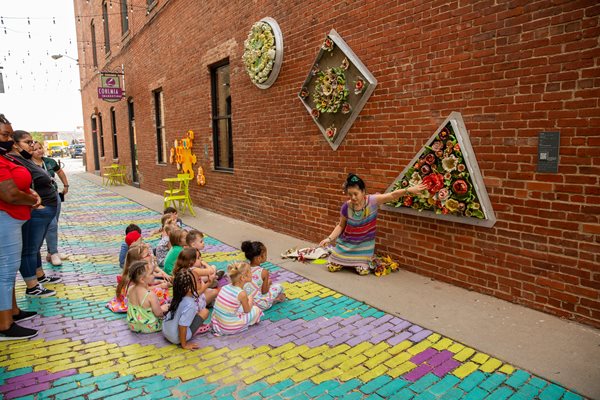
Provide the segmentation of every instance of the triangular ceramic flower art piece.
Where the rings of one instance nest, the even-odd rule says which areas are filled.
[[[452,221],[467,224],[491,227],[495,224],[496,220],[461,114],[454,111],[439,127],[386,192],[409,187],[421,183],[427,184],[428,190],[419,195],[408,195],[401,198],[396,203],[383,205],[386,210]]]
[[[303,84],[298,96],[333,150],[337,149],[360,112],[375,89],[377,82],[375,78],[336,31],[332,29],[326,37],[306,79]]]

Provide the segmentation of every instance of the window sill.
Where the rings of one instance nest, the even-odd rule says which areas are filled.
[[[147,15],[149,15],[152,10],[157,6],[158,2],[158,0],[154,0],[151,4],[147,6]]]
[[[121,42],[124,44],[128,43],[131,38],[131,33],[130,35],[131,30],[129,29],[122,35],[121,40]]]
[[[215,172],[230,174],[234,174],[234,169],[232,168],[213,168],[212,171]]]
[[[157,161],[156,165],[161,167],[165,167],[169,164],[165,163],[158,163]]]
[[[111,54],[111,51],[109,51],[105,53],[105,59],[106,59],[110,58]]]

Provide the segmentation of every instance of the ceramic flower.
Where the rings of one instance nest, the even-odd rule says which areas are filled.
[[[345,104],[348,97],[348,91],[345,85],[346,80],[345,79],[344,70],[340,68],[330,68],[323,71],[318,71],[316,74],[316,83],[314,92],[311,94],[316,108],[321,112],[335,114],[341,109],[343,104]]]
[[[442,160],[442,165],[444,170],[448,172],[453,172],[451,171],[457,170],[456,169],[458,165],[458,160],[455,155],[450,155]]]
[[[252,26],[247,38],[244,42],[244,52],[242,58],[245,68],[251,79],[255,83],[262,83],[267,80],[273,68],[276,53],[274,33],[272,27],[267,23],[260,21]]]
[[[354,92],[356,95],[361,94],[364,89],[365,85],[364,80],[361,78],[363,77],[358,77],[356,81],[355,82]]]
[[[304,99],[304,98],[308,97],[309,93],[309,92],[308,88],[304,87],[301,89],[300,96],[300,97]]]
[[[333,125],[326,129],[325,133],[327,137],[331,140],[334,138],[337,132],[337,130]]]
[[[333,50],[334,46],[334,44],[333,40],[328,37],[327,37],[324,42],[322,46],[322,49],[328,51],[329,51]]]
[[[352,109],[350,104],[348,103],[344,103],[341,110],[342,114],[348,114],[351,110]]]
[[[311,112],[311,116],[312,114],[313,118],[318,118],[320,114],[318,110],[316,109],[312,109]]]
[[[347,58],[345,56],[340,66],[343,70],[347,70],[349,68],[350,64]]]
[[[465,180],[461,179],[457,179],[452,185],[452,191],[458,195],[463,195],[467,193],[469,189],[469,187]]]

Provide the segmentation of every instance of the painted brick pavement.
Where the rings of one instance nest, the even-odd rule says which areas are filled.
[[[38,311],[41,316],[23,324],[41,330],[36,340],[0,343],[0,391],[6,399],[22,398],[91,399],[167,398],[330,399],[421,399],[574,400],[583,398],[574,392],[470,347],[398,317],[390,315],[270,263],[266,264],[276,282],[282,283],[289,299],[267,311],[263,320],[244,334],[231,337],[215,337],[207,333],[195,339],[203,347],[195,351],[186,351],[167,343],[161,334],[136,334],[128,331],[123,316],[114,314],[105,308],[106,301],[114,294],[115,277],[119,272],[118,251],[127,223],[137,223],[147,233],[157,225],[160,215],[74,175],[69,198],[61,217],[61,250],[74,255],[59,268],[45,267],[63,276],[64,281],[51,287],[57,291],[56,297],[32,300],[24,297],[24,286],[17,280],[18,303],[25,309]],[[244,258],[236,248],[209,237],[206,241],[205,259],[222,270],[230,262]]]

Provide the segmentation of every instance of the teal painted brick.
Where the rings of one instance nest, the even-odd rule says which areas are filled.
[[[329,380],[323,382],[307,391],[306,394],[312,397],[314,397],[327,393],[341,385],[338,382],[334,380]]]
[[[83,379],[79,382],[80,386],[84,386],[93,385],[106,380],[115,378],[118,374],[115,372],[111,372],[113,373],[110,373],[98,376],[93,376],[89,378]]]
[[[177,390],[186,393],[190,390],[202,385],[206,384],[206,380],[202,378],[198,378],[181,384],[177,386]],[[134,387],[131,383],[129,387]]]
[[[177,379],[173,379],[169,380],[164,378],[162,382],[157,382],[141,387],[144,391],[145,392],[150,394],[156,391],[167,389],[171,387],[175,386],[181,382]]]
[[[236,400],[236,398],[230,395],[226,395],[228,396],[223,396],[221,397],[217,396],[216,398],[220,400]]]
[[[429,392],[425,392],[418,394],[415,398],[414,396],[414,400],[435,400],[436,398],[436,396]]]
[[[216,384],[208,384],[200,386],[188,391],[187,394],[192,397],[197,396],[197,395],[210,392],[216,389],[220,385]]]
[[[379,311],[372,315],[372,316],[376,318],[380,318],[386,315],[385,312],[381,311]]]
[[[335,397],[338,398],[341,400],[355,400],[362,399],[363,395],[363,393],[359,392],[353,392],[344,395],[340,397]]]
[[[542,391],[539,396],[540,400],[556,400],[560,398],[563,394],[565,391],[565,389],[555,384],[551,384]]]
[[[25,368],[20,368],[12,371],[8,371],[8,372],[3,371],[1,376],[0,377],[1,379],[6,380],[10,378],[26,374],[33,372],[33,370],[30,366]]]
[[[335,398],[330,395],[326,393],[320,396],[315,398],[317,400],[332,400]]]
[[[84,387],[81,387],[77,389],[75,389],[71,391],[63,392],[55,396],[56,400],[60,400],[69,399],[92,392],[95,390],[95,386],[88,386]]]
[[[384,397],[388,397],[396,393],[405,386],[409,384],[409,382],[405,380],[400,378],[396,378],[376,391],[378,394]]]
[[[167,398],[171,398],[173,397],[171,392],[170,389],[164,389],[159,391],[151,393],[145,396],[149,399],[156,400],[161,400]]]
[[[502,387],[496,390],[487,397],[486,400],[504,400],[511,396],[514,392],[512,390],[505,386]]]
[[[384,385],[391,381],[391,377],[387,375],[382,375],[372,380],[360,388],[360,391],[366,394],[370,394],[374,392]]]
[[[154,376],[141,379],[130,382],[129,385],[130,388],[134,388],[145,387],[145,386],[160,382],[162,382],[166,379],[162,376],[157,375],[159,376]]]
[[[532,399],[537,396],[539,392],[539,388],[536,387],[528,383],[519,388],[519,390],[514,394],[521,400],[528,400]]]
[[[123,393],[108,397],[104,400],[125,400],[139,397],[142,393],[142,389],[138,388],[137,389],[129,391]]]
[[[384,399],[380,396],[376,394],[372,394],[365,398],[365,400],[382,400]],[[354,392],[358,394],[361,392]],[[346,398],[345,396],[344,398]]]
[[[305,381],[297,385],[292,387],[288,389],[284,392],[282,394],[283,397],[286,398],[292,397],[305,392],[311,388],[316,385],[313,382],[309,381]]]
[[[454,387],[456,388],[452,388],[439,398],[441,400],[456,400],[461,399],[464,394],[464,393],[461,389]]]
[[[471,391],[475,387],[481,382],[486,379],[490,375],[488,375],[478,370],[470,374],[457,386],[461,389],[467,392]]]
[[[459,382],[460,382],[460,379],[453,375],[447,375],[440,381],[428,389],[428,393],[429,392],[437,396],[439,396],[447,392]]]
[[[511,387],[517,388],[519,387],[529,379],[531,375],[528,373],[522,370],[517,370],[512,374],[508,380],[506,380],[506,385],[513,386]]]
[[[287,379],[264,390],[260,393],[263,397],[267,397],[272,396],[293,385],[294,383],[291,379]]]
[[[345,394],[353,390],[364,383],[361,380],[357,379],[351,379],[334,389],[329,391],[329,394],[335,397],[344,395]]]
[[[409,387],[409,389],[416,393],[420,393],[424,391],[439,380],[439,378],[435,375],[431,373],[428,373],[413,384]]]
[[[78,386],[76,382],[70,382],[72,383],[68,383],[56,387],[52,387],[52,388],[42,392],[38,393],[38,398],[41,399],[47,399],[57,394],[76,389],[78,388]]]
[[[571,392],[566,392],[563,398],[563,400],[581,400],[584,398],[578,394]]]
[[[284,398],[280,396],[277,394],[269,398],[269,400],[284,400]]]
[[[251,394],[260,392],[269,386],[266,382],[263,381],[259,381],[254,383],[239,391],[240,398],[241,397],[245,397]]]
[[[311,400],[313,399],[304,393],[301,393],[297,395],[293,397],[292,396],[292,400]]]
[[[29,395],[27,396],[25,396],[12,399],[14,400],[35,400],[35,397],[33,395]]]
[[[481,400],[490,394],[488,392],[478,387],[476,387],[470,391],[464,398],[463,400]]]
[[[506,380],[506,374],[496,373],[488,377],[485,381],[478,385],[483,389],[486,390],[491,393]]]
[[[528,383],[540,389],[542,389],[547,386],[549,382],[543,379],[534,376],[531,379]]]
[[[119,385],[125,383],[126,383],[134,379],[134,375],[127,375],[114,379],[102,381],[97,383],[97,386],[99,390],[104,390],[110,387]]]
[[[222,388],[216,391],[214,395],[219,398],[226,396],[232,393],[237,389],[237,385],[231,385]]]
[[[89,400],[93,400],[103,398],[121,393],[128,389],[126,384],[121,384],[123,385],[114,386],[109,388],[105,390],[97,391],[88,395]]]
[[[262,397],[257,395],[255,396],[254,396],[246,398],[244,397],[245,400],[262,400]]]
[[[390,398],[390,400],[409,400],[413,398],[415,394],[406,388],[404,389],[403,389],[399,392]]]

